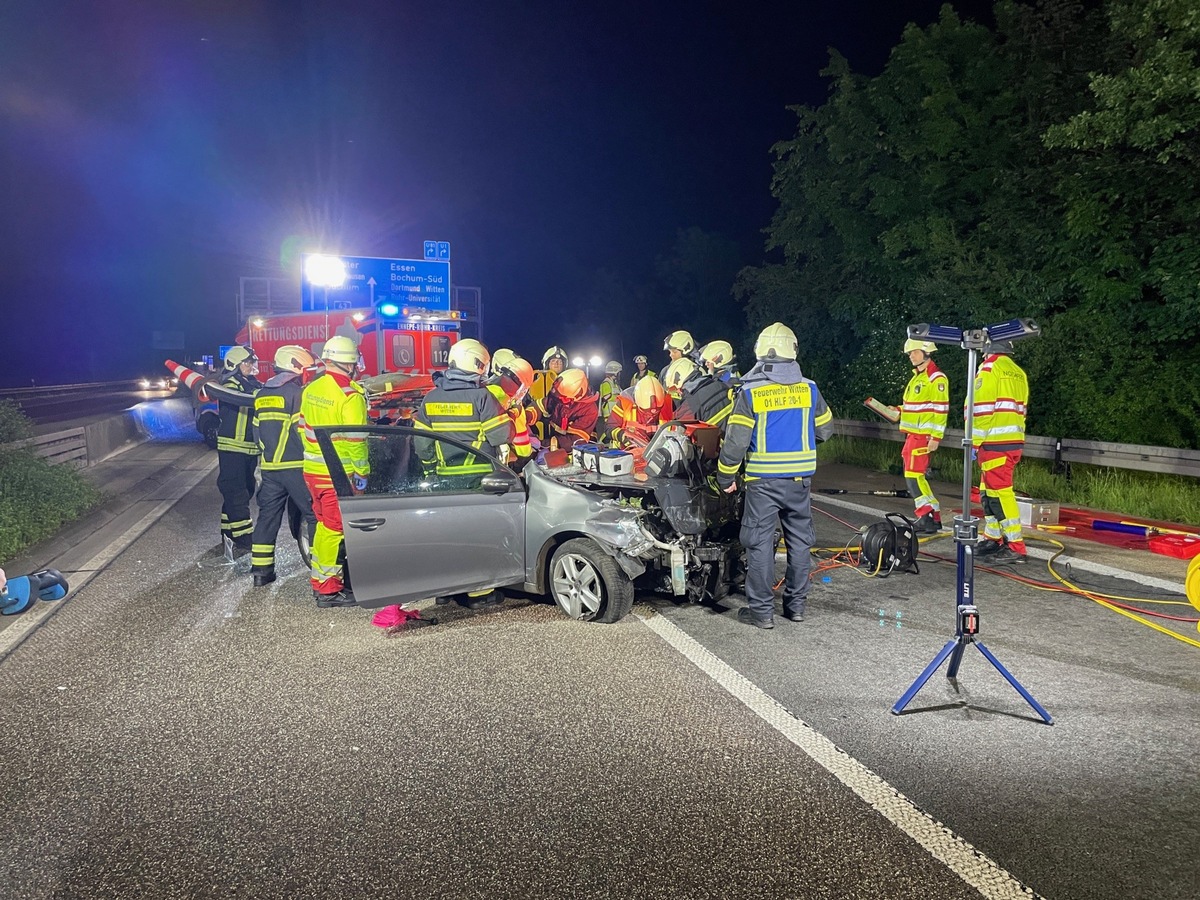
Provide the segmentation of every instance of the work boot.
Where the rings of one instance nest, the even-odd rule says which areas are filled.
[[[1022,565],[1027,563],[1027,555],[1016,551],[1006,545],[996,552],[991,554],[987,558],[987,565],[992,566],[1009,565],[1018,564]]]
[[[314,591],[314,596],[317,606],[321,608],[346,607],[355,606],[356,602],[353,594],[347,590],[344,589],[332,594],[324,594]]]
[[[489,607],[501,604],[504,598],[502,592],[498,590],[494,590],[484,594],[476,596],[465,595],[459,595],[457,602],[462,606],[468,609],[475,610]]]
[[[251,552],[253,548],[252,535],[248,534],[232,538],[232,543],[235,551],[242,552]]]
[[[796,607],[790,610],[785,610],[785,617],[792,622],[803,622],[805,619],[805,607]]]
[[[757,616],[747,607],[743,607],[738,610],[737,619],[740,623],[748,624],[761,629],[772,629],[774,625],[773,619],[761,619]]]
[[[975,556],[989,556],[997,553],[1006,546],[1003,541],[995,540],[988,538],[984,538],[978,543],[975,549]]]
[[[914,532],[918,535],[930,535],[940,533],[940,523],[936,521],[931,513],[926,513],[916,520],[914,524]]]
[[[268,572],[257,572],[253,573],[253,583],[254,587],[265,587],[276,581],[276,575],[274,571]]]

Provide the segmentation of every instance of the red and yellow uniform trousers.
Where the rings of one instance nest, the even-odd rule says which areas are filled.
[[[1005,540],[1013,551],[1024,554],[1026,550],[1013,484],[1014,470],[1022,455],[1029,393],[1026,374],[1006,355],[991,355],[984,360],[976,375],[972,416],[972,441],[981,471],[980,495],[985,517],[984,537],[996,541]]]
[[[304,479],[312,498],[312,507],[317,521],[310,550],[311,562],[310,579],[314,592],[331,596],[344,588],[343,547],[343,527],[340,509],[328,468],[316,438],[315,427],[325,425],[367,425],[367,404],[363,389],[341,373],[328,371],[305,388],[302,397],[299,430],[304,443]],[[370,471],[365,436],[345,433],[333,435],[333,447],[346,474],[353,480],[366,477]]]
[[[930,487],[926,475],[929,465],[930,441],[942,441],[945,431],[949,405],[948,381],[944,373],[930,360],[923,370],[915,370],[905,389],[899,427],[906,436],[902,452],[904,475],[908,489],[914,500],[915,516],[919,518],[929,514],[940,524],[940,504]]]

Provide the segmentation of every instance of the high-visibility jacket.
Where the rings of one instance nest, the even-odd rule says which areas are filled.
[[[319,426],[367,424],[367,401],[362,387],[340,373],[328,371],[303,389],[301,404],[301,417],[297,426],[304,445],[303,470],[305,474],[329,479],[330,473],[316,438],[315,428]],[[333,435],[333,446],[347,475],[365,475],[370,471],[366,438],[362,433],[343,432]]]
[[[940,442],[944,436],[949,408],[949,398],[948,381],[944,373],[930,360],[924,371],[916,370],[905,388],[899,424],[900,432],[927,436]]]
[[[682,387],[682,400],[675,413],[676,417],[682,420],[696,420],[716,427],[724,431],[729,416],[733,409],[735,392],[734,387],[714,376],[705,375],[688,379]]]
[[[1026,373],[1008,356],[994,354],[987,357],[980,366],[975,377],[972,417],[972,442],[974,447],[1002,451],[1023,449],[1029,391]]]
[[[304,459],[303,441],[297,429],[301,416],[300,412],[303,387],[301,374],[284,371],[269,380],[255,397],[253,424],[258,445],[262,454],[261,467],[263,471],[273,471],[302,468]]]
[[[444,434],[459,440],[477,450],[482,450],[486,445],[494,457],[501,458],[502,448],[511,441],[513,424],[487,386],[482,385],[476,375],[450,367],[439,381],[437,386],[424,397],[414,419],[414,428]],[[445,442],[418,438],[416,443],[418,454],[426,464],[435,466],[437,473],[443,475],[487,474],[493,470],[495,464],[483,453],[472,453]]]
[[[647,368],[644,372],[635,371],[631,378],[629,386],[631,388],[635,386],[643,378],[650,376],[657,376],[656,372]]]
[[[669,396],[664,399],[663,406],[659,409],[643,409],[638,407],[632,395],[632,389],[628,389],[618,395],[614,406],[605,420],[605,433],[607,441],[614,447],[646,446],[653,434],[661,424],[671,421],[674,416],[672,400]]]
[[[744,459],[746,479],[763,478],[799,478],[812,475],[816,467],[816,444],[832,435],[832,414],[815,383],[803,376],[799,365],[794,360],[757,364],[746,376],[729,417],[718,463],[718,483],[723,487],[731,485]]]
[[[509,445],[514,454],[518,458],[525,458],[532,455],[532,447],[530,423],[525,407],[519,402],[513,402],[500,384],[489,384],[488,389],[496,399],[504,412],[511,420],[511,431]]]
[[[248,455],[258,455],[260,451],[255,438],[252,420],[253,410],[252,405],[236,406],[222,400],[219,404],[219,423],[217,435],[217,450]],[[239,370],[223,373],[218,383],[228,389],[252,395],[263,386],[254,376],[243,376]]]
[[[616,375],[607,375],[597,388],[600,399],[600,417],[606,419],[613,409],[616,403],[616,398],[620,395],[621,389]]]
[[[531,404],[538,414],[534,424],[534,429],[541,440],[545,441],[548,436],[545,429],[545,421],[548,409],[548,402],[552,392],[553,385],[559,375],[551,370],[535,370],[534,378],[527,395]]]

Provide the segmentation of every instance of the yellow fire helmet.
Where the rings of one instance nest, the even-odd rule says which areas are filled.
[[[510,366],[512,360],[519,358],[518,354],[507,348],[498,348],[491,356],[491,374],[494,376],[500,376],[504,370]]]
[[[722,340],[713,340],[699,350],[700,360],[706,365],[710,365],[715,369],[730,366],[734,362],[735,356],[732,346],[729,342]]]
[[[760,360],[778,359],[795,361],[798,351],[798,342],[794,332],[787,326],[777,322],[768,326],[761,332],[756,341],[754,350],[756,358]]]
[[[669,364],[663,372],[662,379],[662,384],[665,389],[678,395],[682,392],[682,386],[700,369],[692,360],[686,357],[682,357]]]
[[[239,345],[230,348],[227,352],[224,358],[224,367],[226,371],[232,371],[236,369],[243,363],[252,363],[257,361],[255,354],[249,347]]]
[[[664,341],[664,350],[677,350],[686,355],[694,349],[695,343],[689,332],[682,330],[678,330],[669,334]]]
[[[927,355],[931,355],[937,348],[933,342],[914,339],[909,339],[904,342],[903,351],[906,355],[914,350],[921,350]]]

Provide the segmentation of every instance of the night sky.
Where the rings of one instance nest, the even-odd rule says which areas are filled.
[[[821,104],[828,88],[818,74],[835,46],[859,73],[877,74],[908,21],[926,25],[937,16],[937,0],[762,3],[360,2],[191,2],[6,0],[0,7],[0,294],[6,328],[0,379],[5,385],[109,379],[151,371],[167,353],[151,348],[153,330],[184,330],[193,356],[231,340],[239,275],[299,278],[299,252],[312,249],[358,256],[421,257],[423,239],[450,240],[454,282],[483,288],[484,340],[537,359],[551,342],[574,348],[553,314],[600,268],[641,278],[681,229],[696,226],[738,241],[749,265],[764,262],[762,230],[771,220],[771,145],[795,132],[789,104]],[[622,335],[625,345],[660,354],[662,335]],[[990,2],[953,3],[963,16],[990,22]],[[620,309],[607,333],[619,332]]]

